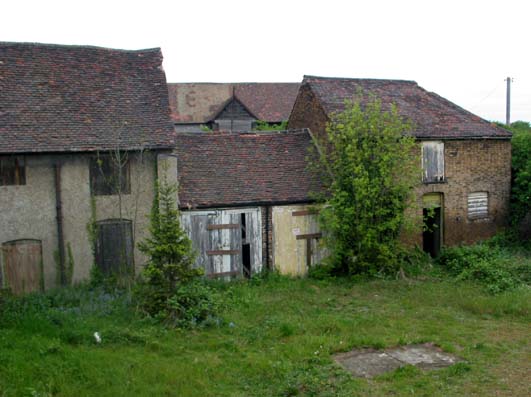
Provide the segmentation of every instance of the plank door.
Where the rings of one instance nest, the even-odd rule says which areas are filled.
[[[127,274],[133,271],[133,249],[132,226],[132,222],[124,219],[111,219],[97,222],[96,260],[97,265],[105,275],[118,274]]]
[[[236,277],[241,276],[243,272],[242,261],[241,221],[240,213],[224,211],[216,211],[216,214],[208,216],[206,227],[207,239],[207,246],[208,266],[207,275],[211,277],[223,277],[227,276]]]
[[[42,241],[27,239],[7,242],[2,245],[3,259],[4,266],[3,267],[4,282],[6,286],[10,288],[14,294],[21,294],[41,290],[42,286],[41,281],[43,277],[42,270]]]

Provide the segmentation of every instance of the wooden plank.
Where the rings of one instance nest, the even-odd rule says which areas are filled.
[[[207,275],[208,278],[212,278],[228,276],[237,276],[241,275],[240,271],[228,271],[226,272],[212,273]]]
[[[228,229],[237,229],[241,227],[239,226],[241,225],[232,223],[230,224],[213,224],[207,225],[207,230],[211,230]]]
[[[214,255],[237,255],[241,252],[238,250],[210,250],[206,252],[208,256],[209,255],[211,256]]]
[[[292,216],[298,216],[315,215],[319,213],[319,211],[318,210],[310,209],[306,209],[308,210],[304,210],[294,211],[292,212]]]
[[[301,234],[296,236],[297,241],[298,240],[309,239],[317,239],[322,237],[322,233],[312,233],[310,234]]]
[[[2,247],[4,258],[4,273],[6,285],[11,288],[13,294],[21,294],[41,290],[40,280],[43,275],[41,274],[42,252],[41,242],[38,240],[18,240],[10,242],[4,243]]]

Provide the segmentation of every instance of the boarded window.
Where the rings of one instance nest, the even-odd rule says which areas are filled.
[[[488,192],[475,192],[468,195],[468,219],[479,219],[488,217]]]
[[[7,242],[2,244],[3,268],[3,280],[5,286],[11,289],[13,293],[18,294],[26,293],[36,291],[43,289],[42,258],[42,246],[41,241],[37,240],[26,239]]]
[[[442,142],[429,141],[429,142],[422,142],[422,158],[423,180],[426,183],[435,183],[444,181],[444,143]]]
[[[101,271],[106,275],[115,274],[128,274],[133,272],[133,250],[132,227],[132,221],[121,219],[112,219],[98,222],[97,223],[96,258],[96,262]]]
[[[23,156],[0,156],[0,186],[5,185],[25,185],[26,181],[25,174],[25,162]]]
[[[129,162],[125,159],[120,160],[113,156],[106,155],[92,158],[90,164],[90,171],[91,191],[93,195],[101,195],[128,194],[130,193],[130,171]]]

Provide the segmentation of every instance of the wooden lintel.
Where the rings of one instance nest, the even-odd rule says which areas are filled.
[[[298,240],[311,239],[317,239],[322,237],[322,233],[313,233],[311,234],[304,234],[296,235],[296,239]]]
[[[238,250],[209,250],[211,251],[206,251],[206,254],[211,256],[214,255],[236,255],[240,253],[240,251]]]
[[[314,215],[318,214],[318,211],[313,209],[309,209],[307,210],[293,211],[292,214],[292,216],[299,216]]]
[[[212,278],[228,276],[240,276],[242,272],[238,271],[227,271],[229,272],[212,273],[207,275],[208,278]]]
[[[238,224],[210,224],[205,228],[208,230],[230,229],[236,229],[240,228],[240,225]]]

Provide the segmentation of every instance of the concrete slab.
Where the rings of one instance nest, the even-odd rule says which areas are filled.
[[[406,365],[413,365],[425,370],[436,369],[449,366],[463,360],[444,351],[435,345],[430,343],[411,345],[397,347],[383,350],[367,349],[356,349],[349,352],[337,354],[334,357],[335,361],[355,376],[369,378],[388,372],[395,370]]]

